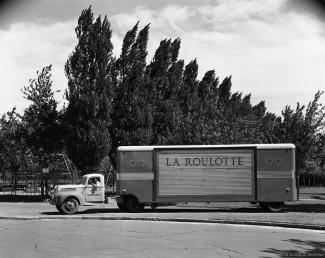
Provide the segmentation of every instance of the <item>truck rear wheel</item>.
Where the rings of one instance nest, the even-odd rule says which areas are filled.
[[[127,211],[127,208],[125,203],[124,202],[122,203],[117,203],[118,208],[123,211]]]
[[[74,214],[78,211],[79,205],[78,201],[74,198],[73,197],[69,197],[61,204],[60,208],[61,208],[63,214],[67,214],[69,215]]]
[[[261,210],[272,212],[282,212],[284,209],[284,203],[282,202],[262,202],[261,201],[260,206],[263,209]]]
[[[144,209],[144,205],[143,203],[139,203],[137,199],[135,197],[131,197],[126,200],[126,205],[127,211],[132,212],[139,212],[143,210]]]

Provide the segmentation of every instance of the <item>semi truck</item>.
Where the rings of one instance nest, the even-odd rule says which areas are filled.
[[[100,174],[90,174],[83,176],[81,184],[77,185],[66,185],[56,186],[49,202],[56,206],[61,213],[68,214],[73,214],[77,212],[80,205],[90,205],[94,203],[104,203],[109,194],[115,199],[118,207],[124,212],[141,212],[147,205],[153,209],[159,206],[188,202],[247,202],[259,204],[262,209],[273,212],[281,212],[284,208],[285,202],[298,200],[297,176],[295,166],[295,146],[291,144],[244,144],[240,145],[202,145],[156,146],[120,146],[117,150],[117,171],[116,193],[105,193],[104,177]],[[95,187],[91,181],[95,178],[99,183]]]

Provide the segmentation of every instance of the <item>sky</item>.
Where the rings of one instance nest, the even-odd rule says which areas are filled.
[[[232,91],[252,95],[252,105],[264,100],[268,111],[280,115],[286,104],[294,108],[297,102],[305,104],[312,100],[317,90],[325,90],[325,1],[309,0],[169,0],[162,1],[158,0],[98,0],[94,1],[80,0],[7,0],[0,3],[0,116],[15,107],[21,115],[29,103],[23,96],[21,89],[28,85],[29,79],[37,78],[35,72],[52,63],[53,91],[61,91],[54,95],[61,108],[64,103],[64,92],[68,86],[64,71],[64,65],[77,43],[74,30],[81,11],[91,5],[95,15],[107,16],[111,24],[114,55],[119,56],[124,34],[140,20],[140,29],[150,22],[150,30],[148,48],[149,55],[147,61],[149,63],[161,40],[168,38],[181,38],[180,58],[187,63],[196,58],[199,65],[199,80],[207,70],[214,69],[221,82],[227,76],[232,76]],[[325,103],[325,99],[323,95],[320,102]]]

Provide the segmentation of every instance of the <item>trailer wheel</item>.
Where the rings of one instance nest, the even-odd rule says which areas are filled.
[[[261,210],[272,212],[282,212],[284,209],[284,203],[282,202],[262,202],[261,201],[260,206],[263,209]]]
[[[154,210],[157,208],[157,204],[156,203],[152,203],[151,205],[151,209]]]
[[[137,199],[135,197],[131,197],[126,200],[126,207],[129,212],[139,212],[143,210],[144,209],[144,205],[143,203],[139,203]]]
[[[62,211],[63,214],[67,214],[69,215],[74,214],[78,211],[79,205],[78,201],[74,198],[72,197],[68,197],[61,205],[60,207]]]

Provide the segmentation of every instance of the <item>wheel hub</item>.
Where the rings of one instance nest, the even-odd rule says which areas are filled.
[[[71,210],[75,208],[75,203],[70,201],[66,203],[66,208],[69,210]]]

